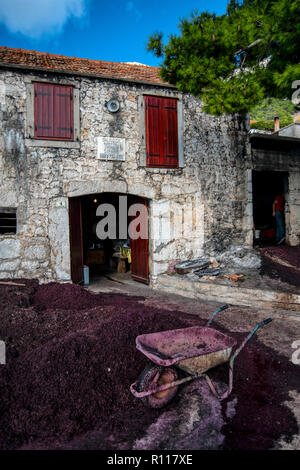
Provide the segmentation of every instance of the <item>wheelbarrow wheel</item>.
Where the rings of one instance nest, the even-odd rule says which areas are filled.
[[[158,386],[164,385],[172,382],[178,379],[178,374],[175,368],[171,367],[147,366],[141,374],[138,380],[137,385],[137,391],[142,392],[147,391],[151,388]],[[173,399],[177,392],[179,386],[176,386],[165,390],[142,398],[143,403],[148,407],[153,408],[160,408],[166,405]]]

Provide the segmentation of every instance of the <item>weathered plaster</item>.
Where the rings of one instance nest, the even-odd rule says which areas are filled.
[[[61,75],[20,71],[6,71],[0,73],[0,163],[2,171],[0,175],[0,207],[18,207],[18,230],[16,235],[9,237],[18,244],[18,259],[14,250],[6,252],[10,257],[0,259],[0,277],[38,277],[44,280],[70,280],[70,263],[68,201],[69,197],[108,192],[137,195],[148,199],[150,206],[150,270],[152,282],[160,274],[166,272],[173,260],[193,257],[206,253],[221,252],[233,245],[251,245],[251,224],[249,182],[245,175],[250,166],[250,155],[245,116],[224,116],[218,119],[202,113],[201,102],[192,96],[182,95],[173,89],[135,83],[85,77],[68,77],[74,86],[79,98],[79,112],[77,118],[80,125],[80,139],[75,148],[53,147],[53,142],[43,141],[43,146],[35,146],[35,142],[29,138],[27,127],[30,103],[28,95],[32,80],[46,80],[62,83],[66,78]],[[179,100],[178,112],[183,115],[179,122],[181,139],[179,145],[182,156],[179,169],[146,168],[143,163],[145,145],[141,136],[143,132],[139,105],[144,94],[153,94],[177,96]],[[124,138],[126,142],[125,162],[99,160],[97,153],[97,140],[99,136]],[[184,232],[169,236],[161,231],[159,210],[163,205],[167,208],[176,227],[185,222]],[[116,96],[120,102],[120,111],[114,115],[108,112],[105,102]],[[7,237],[0,236],[0,243]]]

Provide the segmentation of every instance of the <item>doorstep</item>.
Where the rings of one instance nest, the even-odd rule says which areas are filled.
[[[226,285],[215,282],[211,280],[200,280],[195,276],[191,275],[187,276],[175,274],[163,274],[157,277],[155,284],[151,287],[158,290],[163,290],[172,293],[181,295],[190,298],[223,303],[239,306],[244,306],[267,309],[292,311],[300,314],[300,295],[296,293],[287,292],[265,289],[249,288],[243,287],[239,284]]]

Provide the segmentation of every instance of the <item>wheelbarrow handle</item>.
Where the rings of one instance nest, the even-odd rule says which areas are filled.
[[[206,325],[206,327],[209,327],[210,325],[211,324],[218,313],[230,307],[229,306],[228,304],[227,304],[223,306],[218,309],[214,312],[209,320]]]
[[[235,352],[231,358],[230,361],[230,367],[233,367],[233,364],[234,360],[237,356],[240,353],[247,343],[252,337],[260,327],[264,326],[269,323],[274,319],[271,318],[269,318],[257,324],[244,341],[241,345]]]
[[[269,323],[274,319],[271,318],[269,318],[265,320],[259,324],[259,328],[261,326],[263,326]]]
[[[228,304],[227,304],[223,306],[218,309],[219,312],[224,310],[230,307],[229,306]]]
[[[226,399],[230,394],[232,390],[233,384],[233,371],[234,361],[238,354],[240,353],[247,343],[249,341],[259,328],[271,322],[273,318],[269,318],[257,324],[253,330],[251,332],[246,338],[241,345],[235,352],[230,359],[229,364],[229,383],[227,391],[222,395],[218,395],[213,385],[208,377],[206,377],[206,379],[210,388],[214,394],[216,396],[221,400]]]

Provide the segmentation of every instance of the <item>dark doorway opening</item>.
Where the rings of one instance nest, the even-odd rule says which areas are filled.
[[[276,196],[281,194],[286,195],[288,190],[288,172],[272,171],[253,171],[252,179],[253,189],[253,219],[255,235],[254,238],[254,244],[267,245],[271,245],[276,243],[276,220],[273,214],[273,203]],[[283,218],[285,219],[285,214]]]
[[[72,282],[79,283],[84,283],[84,273],[88,272],[89,279],[93,280],[116,273],[129,276],[140,282],[149,283],[148,241],[148,203],[146,199],[131,195],[126,195],[115,193],[100,193],[69,199],[71,260]],[[141,213],[137,212],[135,216],[128,216],[128,209],[134,204],[140,204],[146,209],[143,213],[143,226],[147,228],[147,238],[130,238],[130,234],[127,229],[131,221],[137,217],[141,217]],[[105,208],[105,204],[113,208],[112,213],[115,221],[113,233],[109,232],[107,237],[99,236],[99,224],[107,230],[108,226],[103,223],[107,218],[108,212],[103,209],[99,216],[99,207]],[[138,232],[140,228],[138,224],[137,228]]]

